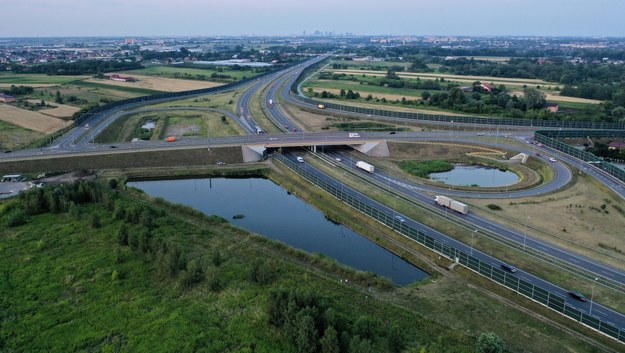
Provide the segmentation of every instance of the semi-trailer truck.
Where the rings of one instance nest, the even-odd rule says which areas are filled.
[[[374,166],[363,161],[357,161],[356,166],[357,167],[366,171],[370,173],[373,173],[375,169]]]
[[[440,205],[456,211],[462,214],[467,214],[469,209],[468,205],[465,204],[445,196],[438,195],[436,196],[435,197],[435,202]]]

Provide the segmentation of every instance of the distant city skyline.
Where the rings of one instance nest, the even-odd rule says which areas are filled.
[[[432,35],[455,36],[592,36],[625,37],[625,28],[621,20],[625,13],[625,0],[528,0],[524,1],[496,0],[449,0],[425,1],[389,0],[382,2],[371,0],[361,0],[354,3],[319,0],[304,3],[290,0],[259,1],[239,0],[180,0],[175,2],[162,0],[3,0],[0,15],[0,37],[104,36],[200,36],[249,35],[270,36],[312,34],[317,30],[321,32],[350,33],[357,35],[410,35],[421,36]]]

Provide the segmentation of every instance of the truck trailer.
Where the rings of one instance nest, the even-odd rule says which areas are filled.
[[[374,171],[374,166],[363,161],[357,161],[356,166],[357,167],[366,171],[370,173],[373,173]]]
[[[448,208],[456,211],[462,214],[467,214],[469,209],[468,205],[465,204],[445,196],[438,195],[436,196],[435,197],[435,202],[439,205],[444,206]]]

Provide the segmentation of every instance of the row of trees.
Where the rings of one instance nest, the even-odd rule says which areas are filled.
[[[56,62],[26,66],[27,65],[17,65],[11,69],[18,73],[40,74],[55,75],[91,75],[106,72],[129,70],[142,68],[141,64],[137,62],[131,62],[111,60],[107,61],[101,60],[82,60],[74,62]]]

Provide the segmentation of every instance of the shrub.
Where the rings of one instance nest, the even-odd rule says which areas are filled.
[[[498,205],[494,204],[493,204],[488,204],[486,207],[492,210],[496,210],[498,211],[503,209]]]

